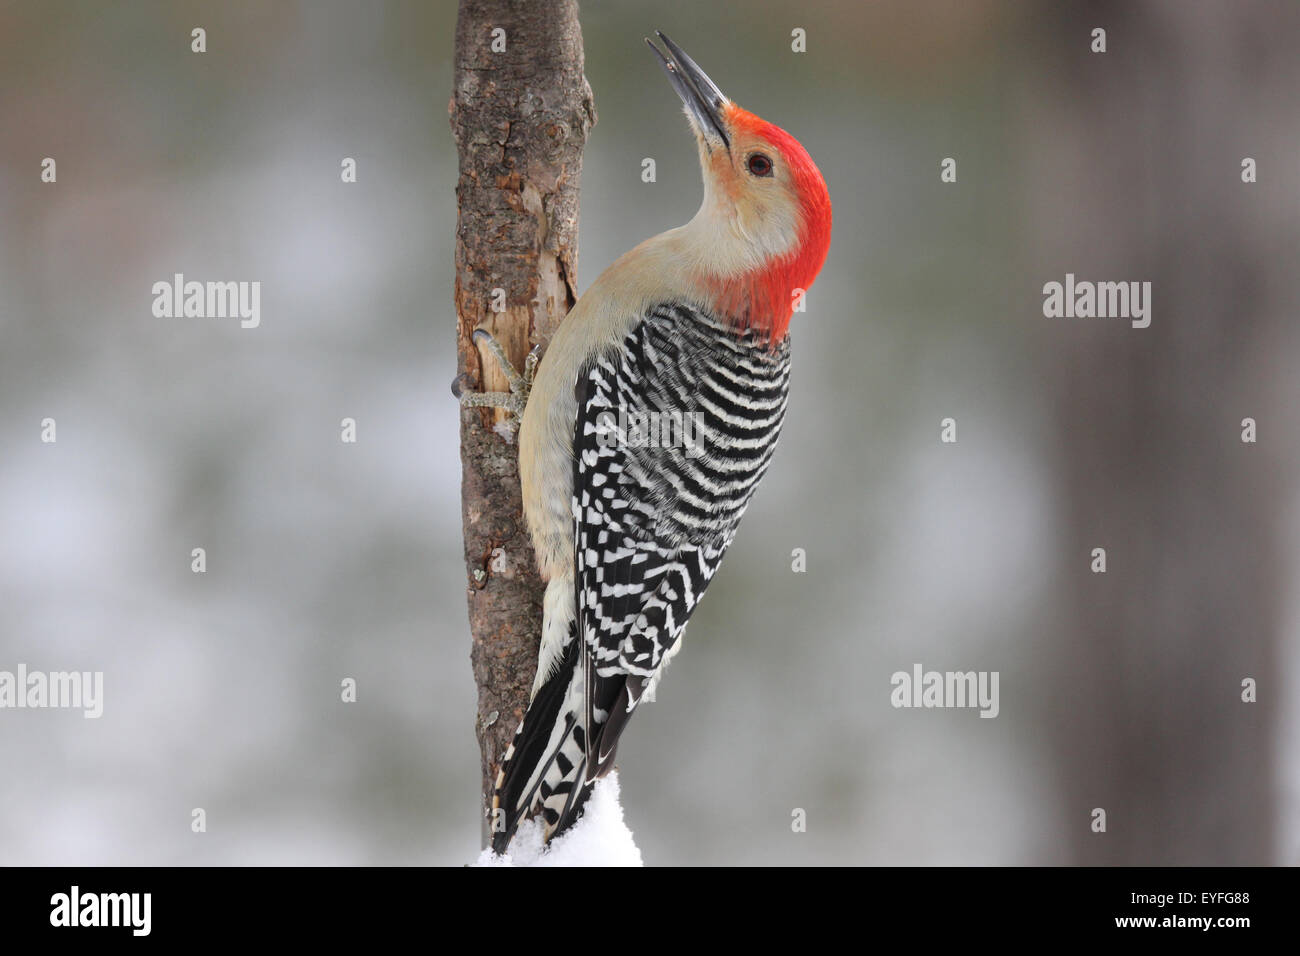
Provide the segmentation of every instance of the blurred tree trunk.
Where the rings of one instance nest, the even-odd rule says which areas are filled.
[[[1282,362],[1294,342],[1283,321],[1295,303],[1284,250],[1297,248],[1293,145],[1281,133],[1294,129],[1298,19],[1275,4],[1165,1],[1052,8],[1038,26],[1049,35],[1029,100],[1029,208],[1036,218],[1035,280],[1150,280],[1152,325],[1140,330],[1119,319],[1038,319],[1060,324],[1049,332],[1065,562],[1051,731],[1066,828],[1065,861],[1078,864],[1241,865],[1276,862],[1276,726],[1281,713],[1280,663],[1283,478],[1294,451],[1294,380]],[[1241,162],[1248,155],[1259,161],[1260,183],[1243,184]],[[1259,444],[1242,443],[1242,418],[1259,422]],[[1092,548],[1106,548],[1107,573],[1090,573]],[[1258,680],[1259,703],[1242,703],[1242,679]],[[1105,28],[1108,53],[1090,53],[1090,33]],[[1090,813],[1105,808],[1108,832],[1092,833]]]
[[[461,0],[455,37],[454,92],[449,112],[459,156],[455,299],[457,312],[458,370],[485,391],[505,391],[508,384],[491,355],[479,353],[471,334],[481,324],[492,332],[519,370],[532,344],[544,343],[575,301],[579,185],[585,137],[595,118],[591,92],[584,76],[584,57],[576,0],[529,4],[510,0]],[[493,430],[502,413],[479,409],[461,411],[462,506],[473,671],[478,688],[476,729],[481,751],[482,790],[486,806],[500,760],[527,705],[537,659],[543,590],[522,516],[516,444]]]

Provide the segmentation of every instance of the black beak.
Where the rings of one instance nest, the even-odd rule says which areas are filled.
[[[716,136],[728,150],[730,146],[722,116],[722,109],[729,102],[718,87],[688,55],[661,31],[655,32],[667,48],[669,56],[665,56],[650,39],[646,37],[646,42],[659,58],[674,88],[706,137]]]

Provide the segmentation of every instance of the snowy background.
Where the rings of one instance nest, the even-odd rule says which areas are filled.
[[[698,162],[678,102],[641,38],[659,27],[679,41],[733,99],[798,135],[826,174],[836,212],[831,258],[795,324],[792,408],[776,460],[665,681],[619,747],[623,811],[647,863],[1026,864],[1104,861],[1300,863],[1299,516],[1296,493],[1296,263],[1300,242],[1298,10],[1274,3],[1031,4],[998,2],[679,2],[586,4],[587,73],[599,110],[583,172],[580,289],[631,244],[690,218],[700,199]],[[461,556],[452,302],[456,159],[447,120],[455,7],[449,2],[0,3],[0,666],[105,671],[104,717],[57,711],[0,711],[0,864],[463,864],[479,855],[478,763]],[[1076,670],[1078,577],[1103,533],[1077,540],[1079,467],[1061,424],[1076,405],[1060,383],[1082,337],[1042,315],[1041,285],[1073,270],[1097,279],[1157,279],[1152,331],[1111,323],[1089,331],[1091,354],[1163,348],[1180,327],[1174,301],[1210,301],[1250,339],[1243,393],[1209,398],[1224,500],[1256,502],[1269,519],[1210,560],[1207,574],[1155,592],[1160,570],[1112,552],[1106,584],[1171,623],[1167,649],[1130,668],[1103,649],[1136,645],[1149,635],[1117,616],[1087,681]],[[889,675],[913,667],[1001,672],[1001,715],[892,709]],[[155,319],[150,287],[179,271],[194,279],[262,281],[262,326],[246,331],[229,319]],[[1187,210],[1222,193],[1249,242],[1166,275],[1143,257],[1221,227],[1214,213],[1181,216],[1146,197],[1181,174]],[[1220,640],[1244,654],[1211,682],[1249,720],[1222,745],[1187,676]],[[1185,139],[1090,140],[1073,121],[1146,129],[1147,116],[1184,116]],[[1077,387],[1116,393],[1117,416],[1087,426],[1142,428],[1146,399],[1090,372]],[[1207,748],[1204,772],[1163,771],[1141,754]],[[1233,586],[1238,581],[1268,626],[1234,630]],[[1177,75],[1160,59],[1163,36],[1198,57]],[[1214,636],[1174,626],[1180,610],[1221,625]],[[1193,455],[1171,463],[1171,489],[1207,460]],[[1243,676],[1260,680],[1260,704],[1234,703]],[[1261,421],[1259,446],[1236,441],[1243,415]],[[1110,53],[1089,53],[1089,29],[1109,25]],[[1109,811],[1110,833],[1089,834],[1091,807]],[[1260,182],[1240,183],[1240,157],[1258,158]],[[1131,715],[1097,739],[1098,711]],[[958,444],[939,443],[939,421],[958,419]],[[1217,510],[1212,499],[1188,507],[1189,527]],[[939,162],[957,157],[958,183],[940,183]],[[357,444],[339,442],[341,418],[358,420]],[[192,27],[207,28],[208,53],[190,53]],[[807,29],[808,53],[790,53],[791,28]],[[358,680],[358,703],[339,702],[342,678]],[[38,440],[44,417],[58,420],[57,444]],[[345,156],[358,160],[358,183],[339,182]],[[43,157],[57,159],[58,183],[39,181]],[[808,573],[791,573],[791,549],[807,549]],[[207,548],[208,572],[190,572],[193,547]],[[1098,250],[1140,250],[1094,268]],[[1178,812],[1190,803],[1214,809],[1190,824]],[[640,182],[645,156],[657,159],[657,183]],[[1167,552],[1171,559],[1186,542],[1162,526]],[[194,807],[207,810],[207,833],[190,831]],[[1123,465],[1104,452],[1082,472]],[[1172,391],[1201,386],[1174,368]],[[791,832],[794,809],[807,811],[807,833]],[[1076,112],[1079,88],[1103,91]],[[1237,355],[1231,335],[1212,354]]]

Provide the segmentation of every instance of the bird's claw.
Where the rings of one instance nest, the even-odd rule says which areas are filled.
[[[470,393],[471,385],[470,376],[466,373],[460,373],[453,381],[450,386],[453,397],[460,400],[466,395]]]
[[[513,366],[499,342],[486,329],[478,328],[472,333],[475,343],[485,347],[494,355],[509,385],[509,392],[480,392],[471,390],[468,375],[462,374],[452,382],[452,392],[463,407],[488,407],[504,409],[507,413],[506,427],[512,431],[516,429],[525,409],[540,356],[540,346],[535,346],[527,355],[522,374]]]

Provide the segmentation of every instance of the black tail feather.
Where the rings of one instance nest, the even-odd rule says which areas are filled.
[[[568,778],[570,771],[564,763],[573,764],[561,752],[547,753],[556,722],[567,721],[566,734],[582,737],[582,727],[575,726],[577,715],[563,715],[564,704],[575,670],[579,665],[579,641],[571,640],[565,655],[554,673],[537,691],[519,728],[502,767],[493,801],[492,844],[494,852],[503,853],[521,822],[534,807],[541,779],[554,761]],[[585,794],[580,794],[573,808],[566,813],[568,817],[585,802]]]

